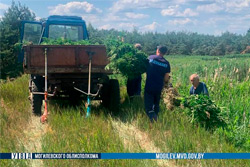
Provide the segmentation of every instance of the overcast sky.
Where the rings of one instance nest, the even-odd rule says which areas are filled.
[[[27,6],[35,13],[38,18],[45,18],[51,15],[72,15],[81,16],[87,23],[91,23],[95,28],[102,29],[109,29],[114,28],[114,29],[131,31],[135,28],[142,32],[153,31],[151,32],[181,31],[196,32],[204,34],[220,35],[223,32],[227,31],[239,34],[245,34],[250,27],[250,0],[86,0],[88,1],[79,0],[19,0],[22,4]],[[2,17],[4,11],[11,5],[11,0],[0,0],[0,17]]]

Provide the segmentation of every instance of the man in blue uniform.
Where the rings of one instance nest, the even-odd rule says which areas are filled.
[[[167,47],[165,46],[158,46],[157,48],[156,55],[153,55],[149,56],[149,64],[147,70],[146,84],[145,87],[144,100],[146,113],[148,116],[151,122],[156,121],[157,121],[159,110],[159,106],[161,94],[164,84],[164,82],[168,82],[169,78],[169,74],[171,70],[169,62],[163,57],[167,52]]]
[[[192,74],[190,77],[190,82],[191,82],[193,86],[190,89],[190,95],[199,94],[209,95],[206,84],[202,82],[199,81],[199,76],[196,74]]]

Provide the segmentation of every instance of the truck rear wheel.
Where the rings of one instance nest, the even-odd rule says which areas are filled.
[[[102,94],[102,102],[103,106],[107,108],[113,112],[119,112],[120,106],[120,93],[119,84],[118,80],[114,79],[110,79],[112,80],[109,80],[108,84],[104,84]]]
[[[42,92],[42,85],[38,82],[40,81],[34,81],[33,79],[32,84],[32,94],[31,101],[32,109],[32,113],[39,116],[41,115],[41,109],[43,97],[43,95],[33,94],[33,92]]]

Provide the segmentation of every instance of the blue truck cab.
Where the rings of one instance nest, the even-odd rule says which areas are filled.
[[[72,41],[87,40],[88,38],[88,34],[85,21],[80,17],[76,16],[67,16],[51,15],[53,16],[49,16],[47,20],[43,22],[29,21],[22,21],[21,32],[21,43],[25,44],[26,43],[31,43],[35,45],[39,45],[43,40],[44,37],[51,39],[55,39],[55,40],[60,38],[67,39]],[[19,62],[23,62],[23,54],[20,54],[18,58]]]

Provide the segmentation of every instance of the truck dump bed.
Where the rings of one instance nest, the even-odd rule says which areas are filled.
[[[111,73],[111,71],[107,71],[103,68],[109,63],[106,52],[106,47],[103,45],[29,45],[24,47],[24,72],[30,74],[44,74],[45,60],[45,48],[47,48],[47,53],[48,73],[88,73],[89,56],[92,56],[92,73]]]

